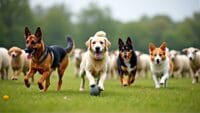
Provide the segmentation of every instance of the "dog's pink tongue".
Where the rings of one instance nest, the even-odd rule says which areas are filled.
[[[30,55],[29,53],[27,56],[28,59],[31,59],[32,57],[31,53]]]
[[[101,54],[100,53],[96,53],[95,56],[96,59],[100,59],[101,58]]]

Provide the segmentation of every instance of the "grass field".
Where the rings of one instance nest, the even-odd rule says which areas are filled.
[[[139,113],[153,113],[157,112],[162,113],[195,113],[200,112],[200,84],[191,84],[191,78],[177,79],[170,79],[168,83],[169,83],[167,88],[155,89],[153,81],[151,78],[146,79],[142,78],[136,80],[134,85],[130,87],[123,87],[119,85],[119,80],[107,80],[105,83],[105,90],[100,97],[94,97],[89,95],[88,80],[86,86],[86,90],[83,92],[79,92],[79,87],[80,79],[75,77],[73,73],[73,68],[71,64],[65,73],[64,80],[61,92],[56,92],[57,74],[54,74],[51,78],[51,84],[47,92],[43,93],[39,92],[37,85],[37,80],[40,75],[35,75],[35,83],[32,84],[30,88],[25,88],[23,81],[23,76],[20,77],[18,81],[4,80],[6,81],[0,80],[0,113],[62,113],[66,112],[75,113],[100,113],[104,112],[115,113]],[[3,95],[9,95],[10,99],[6,101],[2,100]]]

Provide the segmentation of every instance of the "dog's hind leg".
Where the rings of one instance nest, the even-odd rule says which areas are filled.
[[[59,82],[58,80],[57,90],[58,92],[61,88],[62,83],[62,79],[65,69],[67,68],[69,60],[67,55],[66,57],[65,55],[65,57],[59,65],[58,70]]]
[[[50,76],[49,76],[46,78],[44,90],[43,89],[44,93],[48,88],[50,85]]]

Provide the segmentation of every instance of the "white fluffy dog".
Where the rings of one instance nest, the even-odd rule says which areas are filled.
[[[0,47],[0,73],[1,79],[8,79],[8,73],[10,66],[10,58],[8,54],[8,50],[4,48]]]

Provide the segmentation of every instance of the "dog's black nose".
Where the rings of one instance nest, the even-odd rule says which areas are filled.
[[[100,47],[97,47],[95,48],[96,52],[100,52]]]
[[[158,59],[156,61],[158,65],[160,62],[160,60]]]
[[[13,55],[12,53],[12,57],[15,57],[14,53]]]
[[[31,48],[27,47],[23,50],[27,53],[30,53],[34,50]]]
[[[189,57],[189,60],[192,60],[192,57]]]

